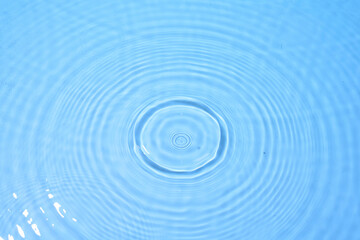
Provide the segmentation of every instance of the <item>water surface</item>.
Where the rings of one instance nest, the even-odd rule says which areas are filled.
[[[0,239],[185,239],[269,239],[344,239],[351,240],[360,239],[360,123],[360,5],[358,1],[205,1],[201,0],[183,1],[40,1],[0,1]]]

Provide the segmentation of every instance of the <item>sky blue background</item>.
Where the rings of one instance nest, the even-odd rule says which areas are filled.
[[[0,0],[0,237],[7,239],[9,234],[21,240],[16,224],[23,229],[26,239],[191,239],[337,239],[360,240],[360,26],[360,1],[203,1],[199,0],[187,1],[10,1]],[[223,159],[203,176],[183,179],[157,173],[140,161],[131,147],[132,126],[142,108],[154,102],[167,100],[174,97],[194,99],[214,109],[226,122],[229,140]],[[28,222],[31,217],[42,236],[37,236]],[[54,203],[60,204],[62,217],[56,210]],[[27,218],[22,213],[26,208],[30,214]]]

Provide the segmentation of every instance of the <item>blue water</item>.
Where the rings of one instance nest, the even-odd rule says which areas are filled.
[[[360,2],[355,0],[343,1],[236,1],[184,0],[176,1],[80,1],[10,1],[0,0],[0,239],[96,239],[143,240],[147,239],[266,240],[311,239],[360,240]]]

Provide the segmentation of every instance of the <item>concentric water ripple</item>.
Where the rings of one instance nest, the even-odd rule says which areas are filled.
[[[179,174],[184,175],[195,174],[201,171],[208,165],[214,165],[215,161],[219,161],[227,147],[227,129],[226,124],[222,118],[207,106],[194,100],[186,99],[179,99],[175,100],[170,100],[149,106],[141,112],[135,121],[133,141],[129,145],[144,162],[156,171],[160,171],[169,174]]]
[[[360,239],[360,172],[359,157],[360,127],[357,123],[360,115],[360,64],[358,3],[354,1],[339,2],[285,1],[142,1],[120,2],[107,0],[103,2],[95,1],[45,2],[41,1],[1,3],[0,70],[0,239],[237,239]]]

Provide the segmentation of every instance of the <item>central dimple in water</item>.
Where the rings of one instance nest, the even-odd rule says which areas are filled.
[[[178,148],[183,149],[187,148],[191,143],[191,137],[185,133],[178,133],[174,135],[173,134],[172,141],[173,145]]]
[[[134,131],[135,151],[139,158],[141,159],[153,169],[167,172],[180,173],[193,172],[205,166],[212,161],[216,160],[226,144],[226,134],[224,130],[224,124],[219,115],[205,105],[194,101],[182,100],[172,100],[174,101],[163,102],[144,109],[138,117]]]

